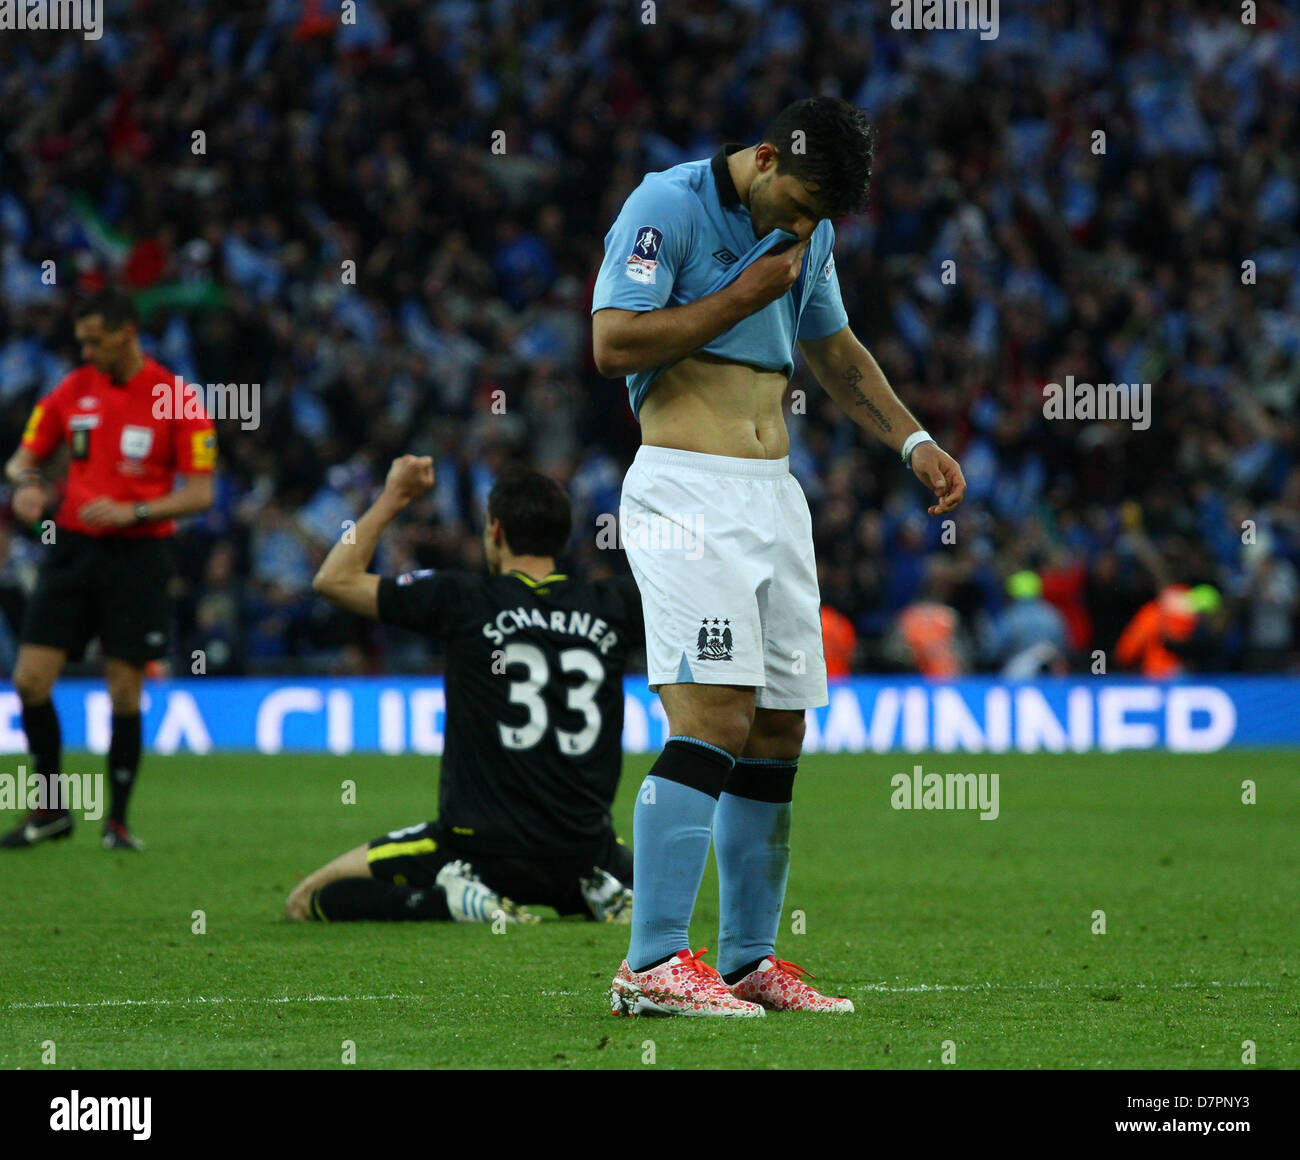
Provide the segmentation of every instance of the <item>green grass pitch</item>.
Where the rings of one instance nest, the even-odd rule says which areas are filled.
[[[488,927],[446,924],[286,924],[281,905],[297,878],[350,846],[434,813],[436,761],[417,757],[148,756],[137,791],[132,826],[150,845],[142,856],[100,850],[97,824],[81,823],[70,841],[0,855],[0,1067],[41,1068],[53,1042],[54,1068],[941,1068],[1243,1068],[1243,1041],[1255,1043],[1256,1069],[1300,1066],[1296,885],[1300,878],[1300,754],[1289,750],[1216,754],[807,756],[797,782],[791,875],[777,952],[814,970],[822,987],[855,1000],[854,1016],[774,1015],[760,1021],[613,1018],[606,989],[626,949],[626,928],[568,920],[494,934]],[[890,778],[920,762],[928,772],[993,772],[1000,776],[1000,816],[892,810]],[[709,866],[692,930],[693,946],[716,947],[716,876]],[[628,757],[614,820],[629,838],[633,795],[652,757]],[[68,770],[102,770],[102,759],[69,754]],[[1257,804],[1242,804],[1242,781],[1255,782]],[[344,779],[356,781],[356,804],[342,804]],[[207,933],[192,932],[201,909]]]

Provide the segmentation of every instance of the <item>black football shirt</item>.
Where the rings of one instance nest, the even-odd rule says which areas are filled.
[[[378,591],[378,619],[446,642],[446,710],[439,798],[439,829],[468,850],[530,856],[560,855],[593,845],[610,832],[610,809],[621,771],[623,715],[622,678],[630,651],[645,641],[640,597],[632,578],[588,582],[553,574],[540,581],[517,572],[498,575],[439,570],[381,579]]]

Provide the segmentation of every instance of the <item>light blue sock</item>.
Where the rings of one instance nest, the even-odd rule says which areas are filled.
[[[764,801],[722,792],[714,817],[714,851],[719,874],[720,916],[717,969],[725,976],[774,952],[787,883],[790,855],[789,836],[792,810],[791,801],[778,802]],[[793,763],[783,766],[793,776]],[[737,769],[751,764],[742,760]]]
[[[634,971],[641,970],[688,947],[690,920],[707,861],[717,795],[732,765],[732,758],[719,748],[688,738],[672,738],[640,787],[633,816],[634,878],[632,927],[627,962]]]

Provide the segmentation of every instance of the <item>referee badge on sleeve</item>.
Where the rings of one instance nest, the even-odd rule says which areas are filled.
[[[23,444],[27,444],[35,439],[45,411],[43,404],[37,403],[32,411],[22,437]]]
[[[212,468],[215,463],[217,447],[215,431],[197,431],[191,435],[191,461],[195,470],[207,470]]]

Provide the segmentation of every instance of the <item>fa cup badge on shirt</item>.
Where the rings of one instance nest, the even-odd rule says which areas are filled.
[[[729,618],[721,621],[717,618],[710,619],[706,617],[702,619],[702,623],[697,636],[698,660],[716,660],[729,661],[733,660],[732,650],[733,641]]]

